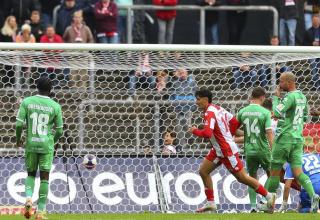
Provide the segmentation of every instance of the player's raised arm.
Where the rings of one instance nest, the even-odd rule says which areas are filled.
[[[21,139],[23,127],[24,122],[26,118],[26,110],[24,102],[23,101],[20,105],[18,113],[16,119],[16,139],[17,147],[22,147],[22,143],[23,144]]]
[[[284,117],[286,112],[295,104],[295,99],[288,93],[281,101],[281,94],[280,94],[282,90],[281,88],[288,88],[290,92],[291,91],[295,91],[296,90],[295,81],[295,77],[293,73],[287,72],[288,73],[283,73],[280,77],[279,81],[279,85],[277,88],[273,97],[273,108],[274,116],[277,118],[282,118]]]

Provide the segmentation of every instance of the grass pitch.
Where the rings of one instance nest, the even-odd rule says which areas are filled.
[[[279,214],[281,213],[269,214],[260,213],[248,214],[186,214],[155,214],[146,213],[142,214],[56,214],[48,215],[49,220],[320,220],[320,214],[307,214],[291,213],[287,213]],[[0,220],[22,220],[25,218],[22,216],[17,216],[0,215]],[[33,220],[34,216],[30,219]]]

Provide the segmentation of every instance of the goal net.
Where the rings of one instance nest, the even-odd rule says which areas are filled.
[[[54,86],[52,98],[62,105],[64,121],[64,134],[56,148],[54,164],[50,174],[50,189],[47,208],[49,213],[85,213],[154,212],[191,212],[204,204],[205,198],[202,181],[198,173],[200,163],[210,148],[207,141],[193,137],[188,131],[189,126],[202,124],[202,115],[195,105],[194,91],[202,87],[209,88],[213,93],[213,103],[220,105],[235,114],[242,107],[246,105],[252,88],[259,85],[264,87],[270,96],[275,90],[279,76],[282,72],[291,71],[296,75],[299,89],[307,96],[310,108],[310,119],[305,126],[304,133],[307,149],[320,151],[319,138],[320,83],[319,72],[320,50],[315,48],[280,47],[172,45],[123,45],[21,44],[0,44],[0,101],[1,109],[0,124],[1,128],[0,143],[0,213],[19,213],[24,202],[24,181],[26,174],[24,164],[24,150],[15,147],[15,118],[19,104],[23,98],[36,94],[36,80],[41,76],[45,75],[51,78]],[[246,187],[238,183],[223,166],[212,173],[214,185],[215,199],[220,212],[227,212],[234,209],[240,212],[249,210],[249,199]],[[95,170],[87,170],[82,166],[83,156],[89,153],[96,155],[99,162]],[[291,208],[296,208],[299,200],[296,192],[292,190],[289,202]],[[260,171],[259,176],[262,184],[266,179],[266,175]],[[279,189],[277,204],[282,202],[282,193]],[[39,180],[37,178],[35,192],[39,189]],[[38,198],[34,193],[34,202]]]

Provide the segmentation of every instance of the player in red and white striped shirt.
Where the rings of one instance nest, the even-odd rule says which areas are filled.
[[[218,167],[219,165],[224,164],[229,171],[233,174],[238,181],[251,187],[267,199],[267,203],[272,211],[275,203],[276,195],[267,191],[258,181],[247,174],[239,157],[238,148],[233,139],[233,136],[240,125],[236,118],[222,107],[212,104],[212,94],[210,90],[206,89],[201,89],[195,93],[196,99],[196,103],[200,109],[204,110],[204,125],[203,129],[198,129],[194,126],[189,130],[196,136],[209,139],[212,146],[212,148],[203,161],[200,167],[200,171],[199,172],[204,184],[206,197],[208,202],[204,207],[197,210],[197,212],[216,212],[216,206],[214,202],[213,184],[210,173]]]

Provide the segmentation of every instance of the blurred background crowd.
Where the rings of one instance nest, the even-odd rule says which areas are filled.
[[[194,0],[89,0],[2,0],[0,11],[0,24],[2,24],[0,35],[1,42],[56,43],[64,42],[69,43],[127,43],[127,28],[128,16],[131,17],[133,43],[154,43],[169,44],[173,43],[184,44],[199,43],[199,26],[200,14],[199,10],[145,10],[135,9],[129,14],[126,7],[138,5],[176,6],[183,5],[193,5],[213,7],[224,6],[243,6],[262,5],[273,6],[277,9],[279,16],[278,36],[280,45],[302,45],[319,46],[320,25],[318,4],[320,0]],[[248,11],[244,10],[226,11],[219,10],[215,11],[207,10],[205,20],[206,44],[269,44],[270,39],[273,35],[273,14],[269,11]]]

